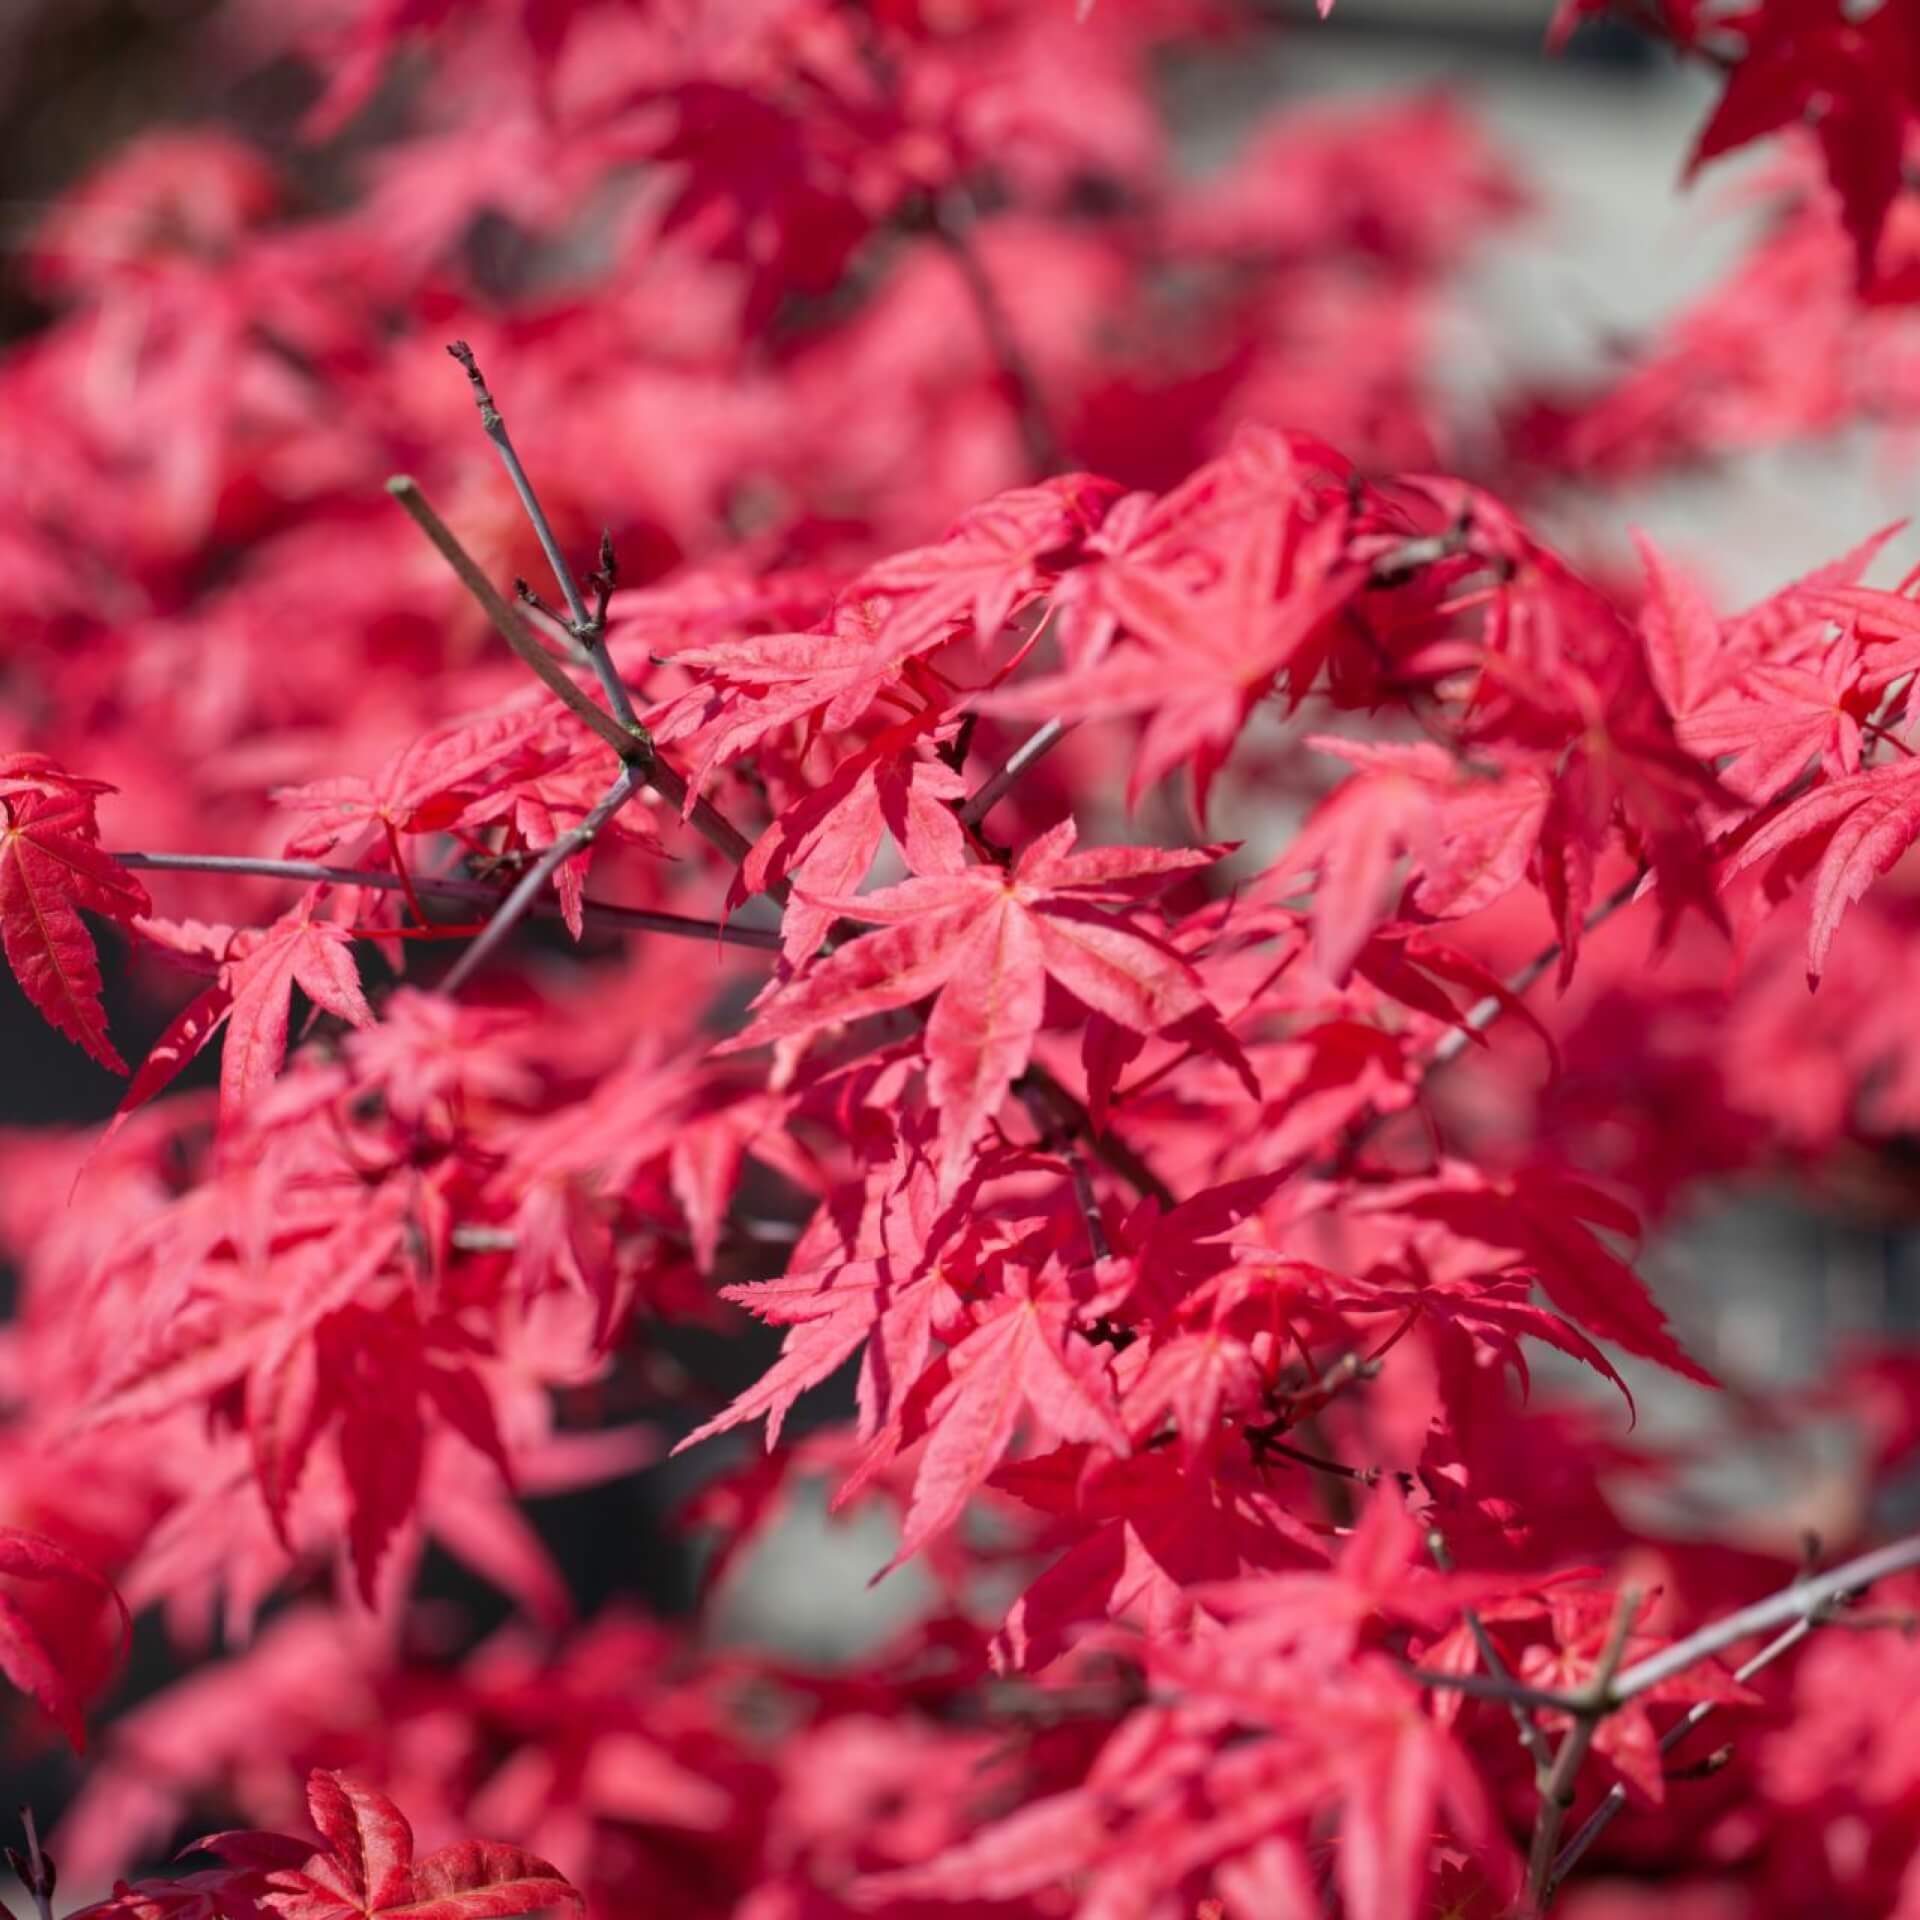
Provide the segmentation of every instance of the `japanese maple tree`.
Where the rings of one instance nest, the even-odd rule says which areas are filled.
[[[1920,567],[1898,527],[1732,611],[1644,534],[1632,579],[1598,561],[1612,482],[1920,409],[1920,32],[1903,0],[1568,0],[1541,29],[1557,43],[1611,14],[1717,76],[1689,168],[1771,141],[1777,214],[1726,284],[1584,391],[1512,381],[1491,434],[1460,417],[1441,359],[1468,270],[1529,197],[1464,108],[1437,99],[1275,112],[1216,173],[1186,170],[1154,82],[1169,53],[1235,54],[1271,24],[1213,0],[226,0],[195,31],[222,72],[302,76],[305,106],[278,150],[216,127],[157,124],[70,188],[19,256],[42,321],[0,357],[0,949],[24,999],[115,1092],[93,1127],[9,1133],[0,1236],[17,1272],[0,1431],[0,1660],[21,1739],[91,1747],[46,1844],[29,1816],[14,1866],[40,1920],[74,1887],[84,1920],[673,1915],[678,1920],[1217,1920],[1920,1914],[1920,1540],[1881,1523],[1920,1450],[1920,1351],[1888,1341],[1790,1395],[1700,1339],[1685,1289],[1641,1272],[1646,1237],[1735,1175],[1856,1183],[1920,1131],[1920,1059],[1905,989],[1920,948]],[[711,1604],[820,1485],[925,1576],[913,1618],[834,1669],[715,1634]],[[707,1543],[701,1612],[582,1607],[529,1502],[628,1475],[676,1451],[702,1471],[677,1523]],[[1836,1412],[1857,1430],[1859,1464],[1807,1543],[1787,1513],[1690,1510],[1685,1446],[1637,1431],[1638,1394],[1705,1398],[1728,1448]],[[491,1626],[448,1608],[435,1554],[491,1592]],[[174,1674],[139,1697],[119,1678],[131,1636]]]

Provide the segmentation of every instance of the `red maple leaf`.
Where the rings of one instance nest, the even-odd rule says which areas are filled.
[[[957,1520],[967,1503],[1001,1463],[1023,1418],[1046,1438],[1043,1445],[1094,1441],[1123,1456],[1129,1447],[1103,1354],[1072,1327],[1073,1310],[1055,1276],[1041,1276],[981,1316],[971,1330],[954,1342],[915,1392],[925,1404],[925,1440],[894,1565],[905,1560]]]
[[[1317,1658],[1342,1655],[1358,1643],[1363,1626],[1381,1617],[1432,1628],[1452,1621],[1460,1610],[1512,1585],[1508,1580],[1480,1575],[1443,1574],[1432,1568],[1424,1531],[1393,1482],[1379,1484],[1327,1572],[1276,1572],[1233,1583],[1200,1585],[1194,1596],[1211,1611],[1233,1621],[1236,1642],[1245,1649],[1265,1645],[1277,1654],[1301,1641],[1312,1644]]]
[[[0,1670],[14,1686],[34,1699],[78,1751],[86,1745],[80,1694],[35,1624],[32,1613],[9,1594],[0,1591]],[[74,1591],[82,1606],[110,1605],[118,1614],[123,1633],[131,1631],[126,1606],[108,1579],[57,1541],[9,1525],[0,1529],[0,1577],[36,1584],[51,1583]]]
[[[94,811],[97,795],[113,790],[104,783],[71,776],[38,753],[0,756],[0,803],[6,823],[0,833],[0,946],[29,1000],[50,1022],[102,1064],[123,1075],[128,1069],[108,1038],[96,948],[81,915],[82,908],[126,925],[151,908],[141,884],[99,847]]]
[[[1858,279],[1863,290],[1872,283],[1882,229],[1902,186],[1906,136],[1915,116],[1920,54],[1906,8],[1885,4],[1863,15],[1836,0],[1794,0],[1794,4],[1751,7],[1733,18],[1748,43],[1712,115],[1699,132],[1688,167],[1690,177],[1710,161],[1801,120],[1817,105],[1813,126],[1858,259]]]
[[[356,1302],[340,1308],[309,1329],[296,1322],[263,1357],[248,1378],[247,1413],[261,1486],[276,1522],[282,1528],[308,1456],[321,1435],[334,1429],[348,1500],[348,1543],[361,1597],[373,1607],[379,1568],[392,1539],[418,1505],[428,1432],[428,1409],[508,1475],[509,1470],[490,1398],[472,1367],[473,1347],[445,1320],[423,1325],[412,1298],[404,1295],[379,1310]]]
[[[930,1125],[903,1126],[889,1153],[866,1177],[855,1224],[848,1229],[839,1204],[824,1205],[795,1247],[787,1272],[777,1279],[726,1288],[726,1296],[765,1322],[788,1329],[780,1356],[768,1371],[721,1412],[680,1443],[681,1449],[750,1420],[766,1417],[768,1448],[777,1446],[785,1416],[800,1393],[824,1380],[866,1342],[857,1391],[861,1438],[869,1439],[899,1416],[903,1401],[924,1373],[932,1350],[936,1317],[948,1319],[957,1311],[957,1291],[1019,1235],[1027,1223],[997,1221],[981,1200],[987,1184],[1005,1175],[1032,1170],[1026,1156],[992,1151],[978,1159],[950,1197],[941,1195],[927,1149]]]
[[[729,907],[795,878],[803,883],[802,893],[787,906],[782,925],[783,948],[790,962],[801,962],[819,948],[835,917],[819,900],[853,894],[868,874],[883,836],[890,833],[912,873],[963,872],[967,862],[967,840],[951,804],[967,795],[967,781],[944,761],[915,753],[913,743],[927,731],[923,720],[892,727],[774,819],[744,859],[729,894]]]
[[[1540,771],[1524,765],[1477,775],[1435,745],[1378,746],[1317,736],[1306,744],[1349,760],[1357,771],[1330,794],[1250,892],[1250,905],[1287,897],[1310,880],[1316,881],[1311,912],[1317,963],[1330,981],[1344,983],[1357,955],[1393,905],[1391,881],[1405,858],[1409,903],[1419,914],[1440,918],[1462,917],[1490,906],[1521,882],[1536,852],[1552,798],[1552,786]]]
[[[1920,838],[1920,759],[1906,758],[1826,781],[1787,804],[1742,844],[1726,868],[1729,876],[1767,860],[1766,886],[1776,897],[1812,867],[1814,879],[1807,952],[1809,982],[1818,982],[1842,917]]]
[[[1282,441],[1263,448],[1275,468],[1239,490],[1223,487],[1229,510],[1189,484],[1147,527],[1098,568],[1095,584],[1079,593],[1081,625],[1095,618],[1087,603],[1097,600],[1101,625],[1122,629],[1132,642],[1064,671],[982,699],[982,709],[1006,715],[1083,720],[1143,715],[1147,723],[1127,779],[1129,805],[1179,765],[1191,766],[1197,811],[1204,817],[1211,782],[1252,714],[1285,672],[1303,684],[1302,657],[1313,660],[1330,624],[1364,584],[1365,570],[1345,560],[1346,516],[1323,506]],[[1256,461],[1252,445],[1233,461],[1217,463],[1238,478]]]
[[[993,1641],[994,1660],[1003,1670],[1042,1672],[1090,1630],[1118,1620],[1153,1636],[1185,1632],[1201,1605],[1196,1588],[1279,1568],[1319,1568],[1327,1552],[1312,1526],[1294,1516],[1285,1500],[1256,1478],[1223,1474],[1212,1461],[1189,1467],[1164,1450],[1142,1448],[1122,1458],[1083,1447],[1068,1447],[1001,1468],[994,1486],[1067,1523],[1068,1549],[1014,1602]]]
[[[297,1868],[279,1868],[266,1875],[261,1907],[284,1920],[362,1920],[363,1916],[390,1914],[410,1920],[500,1920],[506,1916],[581,1910],[583,1897],[548,1863],[519,1849],[474,1841],[460,1842],[415,1860],[411,1826],[386,1795],[347,1776],[317,1769],[309,1779],[307,1807],[324,1845]]]
[[[177,950],[202,959],[215,956],[216,980],[174,1017],[134,1077],[120,1108],[122,1117],[165,1088],[224,1027],[228,1033],[221,1063],[221,1104],[223,1116],[234,1117],[267,1087],[284,1061],[288,1043],[291,995],[297,985],[317,1008],[362,1029],[374,1024],[351,950],[352,929],[313,917],[312,896],[265,929],[145,927]]]
[[[1168,875],[1209,863],[1225,850],[1073,849],[1076,827],[1067,820],[1030,843],[1009,872],[986,864],[958,873],[922,876],[863,895],[818,901],[823,910],[882,925],[763,994],[753,1023],[716,1049],[723,1053],[805,1035],[937,995],[925,1039],[931,1098],[941,1117],[942,1188],[956,1185],[980,1131],[1028,1063],[1044,1011],[1046,980],[1051,977],[1089,1008],[1136,1032],[1154,1033],[1208,1007],[1191,964],[1151,932],[1116,910]]]
[[[1633,1212],[1586,1183],[1556,1171],[1532,1170],[1501,1179],[1458,1166],[1444,1169],[1438,1179],[1398,1183],[1365,1195],[1357,1209],[1437,1222],[1466,1241],[1506,1250],[1534,1276],[1555,1306],[1586,1331],[1711,1387],[1719,1383],[1680,1347],[1642,1281],[1593,1231],[1593,1225],[1629,1237],[1638,1235],[1639,1223]]]
[[[412,1828],[393,1802],[378,1790],[342,1773],[316,1769],[308,1779],[307,1806],[322,1846],[277,1833],[235,1832],[213,1835],[197,1848],[218,1855],[226,1865],[176,1882],[146,1882],[120,1888],[111,1899],[86,1908],[73,1920],[241,1920],[241,1916],[274,1915],[283,1920],[366,1920],[381,1914],[400,1920],[493,1920],[581,1911],[583,1898],[548,1862],[517,1848],[468,1839],[415,1859]]]

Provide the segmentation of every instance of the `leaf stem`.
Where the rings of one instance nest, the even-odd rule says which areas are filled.
[[[1516,1702],[1537,1710],[1572,1713],[1580,1703],[1573,1697],[1548,1689],[1537,1688],[1516,1680],[1500,1680],[1488,1675],[1450,1672],[1410,1665],[1405,1670],[1409,1678],[1421,1685],[1437,1690],[1459,1692],[1469,1697],[1499,1703]]]
[[[574,628],[581,629],[591,626],[591,618],[572,572],[514,446],[504,420],[488,388],[471,347],[462,339],[449,344],[446,351],[462,366],[472,386],[483,429],[497,451],[565,597]]]

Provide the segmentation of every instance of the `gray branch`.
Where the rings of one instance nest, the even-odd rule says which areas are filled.
[[[362,887],[379,891],[404,892],[410,887],[419,898],[457,905],[492,905],[502,899],[499,889],[483,881],[460,878],[406,878],[390,872],[352,868],[315,861],[158,852],[124,852],[111,855],[120,865],[137,870],[241,874],[308,884]],[[782,946],[778,930],[747,927],[652,909],[635,908],[588,900],[582,908],[587,927],[606,933],[650,932],[777,953]],[[557,899],[536,902],[534,911],[544,917],[561,913]]]
[[[513,928],[543,895],[548,883],[565,861],[589,846],[601,830],[639,790],[645,776],[637,766],[625,766],[601,800],[576,826],[556,838],[532,863],[490,919],[484,931],[460,957],[441,985],[448,995],[457,994],[504,941]]]

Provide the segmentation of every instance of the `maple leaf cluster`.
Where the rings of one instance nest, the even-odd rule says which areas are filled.
[[[1606,579],[1523,510],[1539,476],[1593,481],[1834,424],[1893,389],[1907,127],[1913,71],[1899,9],[1663,7],[1654,23],[1728,72],[1701,158],[1806,118],[1832,176],[1667,345],[1597,395],[1512,395],[1497,458],[1454,412],[1438,346],[1469,268],[1525,206],[1509,167],[1461,109],[1439,100],[1276,113],[1217,174],[1188,178],[1151,84],[1168,53],[1238,54],[1266,29],[1217,0],[888,1],[234,0],[208,27],[209,60],[306,72],[309,108],[280,162],[230,132],[157,130],[109,158],[44,217],[21,258],[47,322],[0,359],[0,948],[25,1000],[117,1086],[92,1129],[9,1134],[0,1239],[18,1274],[0,1428],[0,1661],[27,1732],[83,1737],[138,1621],[184,1670],[105,1721],[62,1826],[18,1866],[44,1920],[55,1882],[114,1887],[87,1920],[623,1915],[1140,1920],[1644,1911],[1605,1869],[1632,1866],[1677,1913],[1920,1915],[1909,1643],[1920,1541],[1876,1542],[1876,1504],[1920,1452],[1920,1362],[1894,1346],[1848,1357],[1783,1407],[1639,1270],[1643,1236],[1737,1175],[1839,1184],[1920,1127],[1920,1063],[1901,987],[1916,937],[1918,574],[1887,587],[1898,528],[1732,612],[1644,536],[1634,581]],[[833,1516],[872,1519],[928,1595],[911,1620],[838,1671],[613,1605],[586,1618],[528,1502],[621,1479],[680,1449],[706,1473],[676,1523],[705,1542],[709,1604],[824,1484]],[[1784,1515],[1683,1528],[1683,1452],[1634,1428],[1639,1399],[1712,1394],[1737,1445],[1801,1412],[1850,1420],[1862,1448],[1813,1566]],[[1831,396],[1757,349],[1775,306],[1838,361]],[[436,1555],[459,1563],[509,1617],[482,1634],[434,1602]],[[701,1378],[688,1334],[759,1340],[736,1391]],[[190,1871],[153,1867],[182,1837],[232,1819]],[[1726,1746],[1667,1758],[1711,1714]]]
[[[1718,83],[1721,92],[1684,165],[1690,185],[1730,154],[1756,159],[1722,200],[1754,225],[1740,265],[1652,329],[1624,331],[1608,342],[1607,369],[1578,381],[1522,382],[1504,401],[1503,441],[1515,485],[1574,475],[1587,484],[1629,482],[1698,470],[1754,450],[1831,440],[1849,429],[1890,429],[1902,452],[1911,445],[1920,361],[1914,302],[1920,291],[1920,198],[1912,191],[1920,121],[1920,46],[1911,9],[1894,0],[1854,6],[1835,0],[1764,0],[1725,8],[1702,0],[1564,0],[1551,36],[1562,43],[1587,21],[1627,22]]]
[[[1812,132],[1852,244],[1859,286],[1869,296],[1912,298],[1913,286],[1886,272],[1880,251],[1894,208],[1906,195],[1909,148],[1920,125],[1920,45],[1911,11],[1894,0],[1852,6],[1845,0],[1760,0],[1728,7],[1703,0],[1561,0],[1549,37],[1564,42],[1584,21],[1618,15],[1723,75],[1723,88],[1688,157],[1690,173],[1771,134],[1804,124]]]

